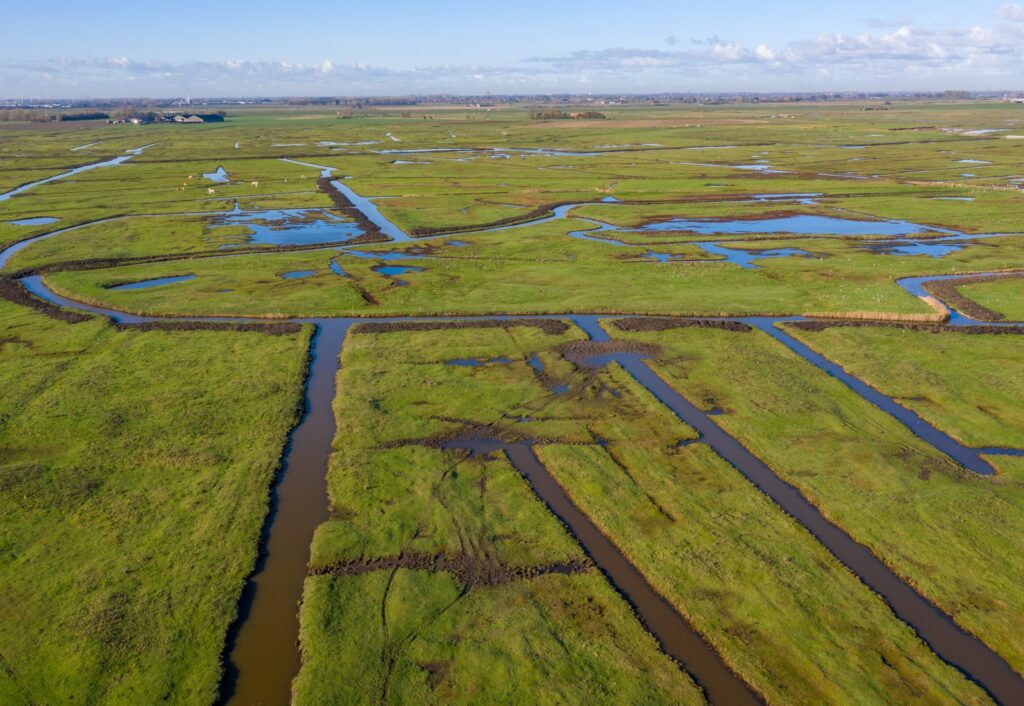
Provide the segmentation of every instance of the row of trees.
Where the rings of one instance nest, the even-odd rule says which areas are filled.
[[[74,113],[45,111],[34,109],[11,108],[13,109],[0,109],[0,122],[13,122],[17,121],[28,122],[53,122],[108,119],[108,113],[99,112],[84,112]]]

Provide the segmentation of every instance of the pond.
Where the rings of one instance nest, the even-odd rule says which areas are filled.
[[[7,221],[8,224],[19,226],[34,226],[51,224],[60,220],[59,218],[53,217],[47,217],[33,217]]]
[[[197,276],[193,274],[188,275],[170,276],[125,283],[109,287],[108,289],[117,291],[120,290],[133,290],[144,289],[176,283],[191,280]]]
[[[229,176],[225,169],[222,166],[218,166],[214,172],[208,173],[203,173],[202,176],[207,180],[218,183],[229,183]]]
[[[326,209],[286,209],[262,211],[243,211],[236,210],[213,219],[210,231],[215,236],[218,228],[229,226],[245,226],[250,232],[246,243],[221,246],[227,248],[255,244],[285,246],[321,244],[347,241],[364,233],[357,224]]]

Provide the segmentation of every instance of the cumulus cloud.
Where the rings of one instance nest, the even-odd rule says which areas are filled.
[[[875,22],[876,30],[856,34],[826,33],[773,46],[765,41],[746,45],[719,36],[682,41],[672,34],[660,42],[662,49],[616,47],[531,57],[507,66],[441,65],[399,69],[325,59],[313,64],[243,60],[170,62],[118,57],[95,59],[68,58],[0,63],[6,91],[13,87],[23,94],[45,87],[48,94],[71,95],[355,95],[494,91],[501,92],[692,90],[739,90],[903,89],[947,87],[952,83],[973,88],[1013,88],[1024,80],[1024,6],[1016,2],[1003,5],[988,24],[969,27],[936,28],[915,26],[908,20]]]
[[[901,24],[886,32],[870,32],[857,34],[825,33],[774,47],[762,42],[750,47],[718,37],[691,40],[689,49],[671,51],[617,48],[600,51],[573,52],[559,56],[540,57],[529,60],[550,69],[569,71],[587,67],[608,72],[631,71],[653,66],[677,74],[714,74],[725,76],[743,66],[797,75],[839,77],[848,76],[860,84],[873,79],[880,85],[914,72],[918,78],[932,76],[946,80],[954,76],[966,85],[982,87],[986,79],[997,77],[1008,87],[1024,78],[1024,6],[1009,3],[999,10],[996,22],[990,25],[959,28],[934,29]]]
[[[999,11],[1000,16],[1005,19],[1016,22],[1024,22],[1024,6],[1017,3],[1009,3],[1002,6]]]

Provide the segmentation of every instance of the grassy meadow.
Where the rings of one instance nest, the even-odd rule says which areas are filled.
[[[533,105],[376,107],[342,118],[331,107],[228,106],[226,122],[206,125],[0,124],[0,193],[119,156],[131,159],[42,184],[0,201],[0,248],[55,232],[11,255],[0,276],[39,270],[50,288],[74,300],[152,315],[257,317],[500,314],[852,315],[892,318],[933,312],[896,283],[900,277],[1023,270],[1024,106],[994,101],[896,101],[606,107],[607,120],[534,120]],[[770,704],[988,703],[983,691],[936,656],[813,537],[778,509],[618,367],[581,370],[564,353],[583,331],[518,327],[348,333],[334,403],[337,429],[327,475],[332,518],[316,531],[300,614],[302,667],[294,683],[294,703],[704,703],[701,689],[663,653],[623,600],[502,453],[476,456],[440,447],[452,434],[481,433],[535,442],[535,452],[570,497],[738,674]],[[71,325],[0,298],[0,703],[207,704],[216,701],[226,632],[237,616],[242,583],[255,564],[271,479],[301,403],[309,334],[118,329],[99,319]],[[760,333],[689,329],[624,333],[607,326],[615,337],[659,346],[654,368],[693,403],[725,412],[715,419],[837,523],[1017,669],[1024,672],[1023,464],[1018,456],[992,456],[996,477],[973,477],[836,381]],[[796,336],[969,445],[1024,447],[1020,337],[837,326]],[[297,210],[270,230],[328,220],[350,227],[353,215],[317,185],[323,167],[412,237],[410,241],[294,248],[252,242],[253,228],[225,221],[226,213]],[[1013,320],[1024,320],[1021,278],[960,285],[959,293]],[[907,241],[996,233],[999,237],[959,240],[948,253],[900,255],[880,247],[891,220],[921,226]],[[844,237],[826,221],[804,233],[748,224],[794,216],[827,216],[865,229]],[[720,235],[682,229],[627,232],[676,219],[695,219]],[[749,269],[726,260],[730,250],[756,255],[786,247],[799,252],[755,259]],[[113,289],[118,284],[178,275],[194,278],[151,288]]]
[[[333,518],[319,529],[313,547],[313,570],[394,556],[468,553],[504,565],[532,565],[578,556],[580,552],[501,456],[481,459],[434,447],[431,442],[485,426],[505,440],[536,439],[538,455],[583,510],[723,656],[724,660],[772,703],[983,703],[983,695],[938,659],[885,606],[802,529],[702,444],[679,445],[695,435],[619,368],[584,373],[565,360],[560,347],[581,335],[575,327],[561,337],[519,327],[369,334],[352,333],[344,351],[335,411],[340,423],[329,478]],[[577,683],[569,676],[588,669],[618,683],[647,656],[643,651],[613,667],[574,655],[575,668],[562,661],[575,651],[555,650],[539,666],[524,665],[518,635],[539,633],[533,622],[540,588],[529,582],[531,597],[513,599],[526,609],[500,615],[506,629],[489,637],[465,635],[463,625],[481,622],[499,599],[480,595],[514,590],[510,586],[471,588],[459,602],[450,578],[422,574],[394,586],[399,595],[389,599],[385,579],[415,573],[402,569],[352,576],[313,575],[302,611],[304,667],[297,683],[299,703],[364,699],[387,683],[399,693],[430,695],[431,671],[422,665],[446,662],[445,694],[487,694],[487,700],[516,700],[521,686],[541,679],[567,703],[622,695],[627,700],[653,698],[592,692],[592,676]],[[589,620],[593,648],[623,658],[605,630],[630,636],[635,628],[623,613],[609,608],[604,622]],[[575,594],[606,596],[596,577],[553,578]],[[489,682],[488,665],[515,665],[507,683],[499,688]],[[372,605],[393,610],[405,621],[396,638]],[[579,626],[585,603],[565,604],[562,626]],[[375,636],[354,651],[345,647],[354,631]],[[436,609],[416,612],[402,602],[410,594]],[[452,359],[492,361],[475,367],[447,364]],[[496,656],[482,663],[475,659],[481,649]]]
[[[829,518],[862,543],[969,631],[982,638],[1018,670],[1024,668],[1024,643],[1016,627],[1022,619],[1016,607],[1024,604],[1017,576],[1024,568],[1021,561],[1024,540],[1016,530],[1024,519],[1024,486],[1014,467],[995,477],[982,477],[962,469],[883,412],[765,334],[678,329],[664,332],[620,334],[623,338],[661,345],[664,355],[654,364],[658,372],[683,395],[703,409],[721,408],[714,420],[801,492]],[[905,360],[879,387],[898,395],[891,376],[901,375],[900,386],[920,385],[921,369],[935,353],[927,348],[907,355],[912,339],[903,338],[900,351]],[[931,406],[916,402],[927,416],[933,408],[953,404],[941,391],[943,382],[958,380],[965,396],[983,383],[963,382],[970,374],[944,365],[926,369],[935,381],[928,390],[939,402]],[[988,372],[1003,386],[1015,384],[1020,355],[1009,353],[1014,363]],[[818,344],[818,333],[807,339],[857,371],[848,346]],[[1015,398],[1010,413],[1019,424],[1021,407]],[[937,421],[947,421],[952,415],[935,411]],[[929,347],[943,345],[943,339],[925,341]],[[956,346],[959,334],[925,334],[953,338]],[[965,415],[964,426],[978,417]]]
[[[257,543],[267,509],[269,485],[301,401],[307,334],[274,336],[242,332],[118,331],[99,319],[70,326],[0,300],[0,563],[0,589],[5,597],[0,614],[0,702],[7,704],[67,703],[122,704],[146,702],[211,703],[217,693],[226,632],[233,621],[243,582],[255,564]]]

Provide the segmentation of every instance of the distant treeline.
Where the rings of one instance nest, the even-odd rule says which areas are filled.
[[[606,119],[605,115],[596,111],[589,111],[569,112],[558,110],[548,110],[532,113],[531,118],[539,120],[565,120],[574,119],[599,120]]]
[[[0,109],[0,122],[22,121],[37,122],[57,122],[106,119],[110,116],[104,112],[81,112],[77,113],[57,112],[50,112],[31,109],[14,108],[16,109]]]

